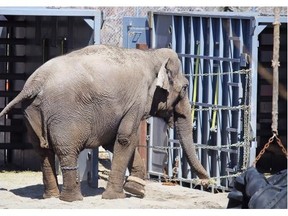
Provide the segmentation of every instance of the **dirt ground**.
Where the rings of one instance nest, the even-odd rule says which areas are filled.
[[[146,180],[146,196],[142,199],[133,196],[127,193],[127,199],[107,200],[101,199],[101,195],[105,189],[107,181],[103,179],[99,179],[99,185],[97,189],[89,187],[86,182],[82,182],[81,189],[84,197],[83,201],[69,202],[62,201],[56,198],[42,199],[43,187],[41,172],[24,171],[20,172],[10,171],[0,171],[0,209],[221,209],[226,208],[228,202],[227,193],[219,193],[215,194],[194,189],[183,187],[178,185],[172,186],[164,185],[160,182]],[[58,177],[60,186],[62,182],[62,177],[60,174]]]
[[[126,192],[127,199],[105,200],[100,198],[106,187],[108,174],[111,167],[109,156],[106,151],[99,151],[99,173],[98,188],[93,188],[88,186],[87,182],[81,182],[81,189],[83,196],[83,201],[68,202],[62,201],[57,198],[43,199],[42,196],[44,188],[42,180],[42,173],[30,171],[4,171],[0,169],[0,214],[2,209],[8,209],[12,210],[16,209],[111,209],[195,209],[226,209],[228,202],[228,194],[223,192],[217,193],[205,192],[200,190],[183,187],[179,185],[165,185],[161,182],[154,180],[146,180],[146,193],[144,198],[140,198]],[[62,181],[62,177],[59,173],[58,180],[61,191]]]

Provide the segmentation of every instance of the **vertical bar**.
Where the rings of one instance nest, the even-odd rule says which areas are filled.
[[[219,35],[220,31],[219,20],[220,18],[212,18],[210,19],[211,31],[211,38],[210,40],[213,45],[213,49],[211,49],[210,54],[212,56],[219,56]],[[217,130],[218,132],[217,118],[218,110],[213,110],[211,116],[212,114],[212,124],[210,130],[210,145],[215,146],[217,146]],[[215,75],[211,77],[212,83],[212,95],[214,92],[214,101],[212,102],[214,105],[218,105],[219,84],[219,80],[218,79],[219,75]],[[219,177],[218,172],[217,159],[218,151],[211,151],[211,168],[210,175]],[[213,67],[213,73],[217,73],[216,74],[220,72],[219,68],[220,66],[219,61],[212,61]]]
[[[240,34],[241,20],[239,19],[231,19],[231,22],[232,36],[234,39],[232,40],[233,44],[233,49],[232,58],[240,58],[241,40]],[[232,124],[232,128],[235,128],[237,132],[231,133],[231,144],[236,143],[238,142],[239,138],[238,139],[238,134],[240,134],[241,129],[239,126],[240,121],[241,123],[240,114],[241,110],[239,109],[237,110],[231,111]],[[232,93],[232,106],[237,106],[239,105],[240,85],[240,81],[239,76],[241,76],[237,73],[232,74],[232,82],[238,84],[238,87],[231,87]],[[232,167],[238,167],[238,161],[239,161],[238,157],[240,156],[238,151],[238,155],[236,154],[231,154],[230,158],[231,156]],[[238,71],[240,68],[240,64],[235,62],[232,65],[232,72],[234,71]],[[238,147],[232,147],[232,149],[236,149]]]
[[[35,21],[35,38],[36,44],[40,45],[42,42],[42,31],[41,31],[43,27],[42,18],[41,16],[40,16],[36,18]]]
[[[147,131],[147,124],[146,120],[142,120],[140,124],[139,131],[139,145],[138,150],[143,162],[145,171],[145,177],[147,174],[147,143],[146,139]]]
[[[143,162],[145,171],[145,177],[147,174],[147,144],[146,140],[147,130],[147,124],[146,120],[142,120],[140,123],[139,132],[139,145],[138,150]],[[136,49],[144,50],[148,50],[148,45],[146,44],[136,44]]]
[[[102,20],[103,22],[102,12],[99,11],[94,17],[94,44],[100,44],[100,35]]]
[[[257,99],[258,91],[258,73],[253,73],[258,70],[258,48],[259,44],[258,37],[261,32],[266,28],[266,25],[259,25],[259,20],[254,18],[250,20],[250,29],[253,29],[252,34],[252,42],[253,46],[251,46],[251,64],[250,68],[252,72],[251,75],[251,90],[250,88],[251,96],[250,101],[251,101],[250,105],[251,109],[251,118],[250,122],[251,128],[254,133],[253,141],[251,141],[250,154],[249,162],[249,166],[252,166],[256,156],[257,141],[256,136],[257,138],[257,109],[258,103]]]
[[[194,62],[191,57],[190,60],[190,64],[189,71],[186,71],[189,76],[189,99],[192,103],[193,87],[193,70],[194,72],[193,68],[195,67]],[[189,36],[190,42],[190,47],[189,54],[194,54],[194,51],[196,44],[194,32],[194,27],[193,16],[191,16],[190,19],[190,38]],[[192,123],[193,125],[193,122]]]
[[[150,46],[151,48],[155,48],[156,46],[155,47],[156,41],[156,34],[155,19],[153,12],[149,12],[148,15],[148,23],[150,30]]]
[[[174,143],[173,141],[169,142],[168,140],[168,147],[169,145],[168,154],[168,171],[167,173],[169,177],[172,177],[173,175],[173,169],[175,156],[174,152],[176,151],[172,148],[174,147]],[[174,140],[174,130],[171,128],[169,128],[169,138],[167,139]]]
[[[223,34],[223,30],[222,26],[223,26],[222,20],[224,19],[220,18],[219,19],[219,28],[218,26],[219,31],[218,36],[219,34],[219,41],[218,45],[219,57],[224,57],[224,49]],[[217,130],[217,146],[220,147],[221,147],[222,142],[223,138],[221,134],[222,134],[222,116],[223,116],[221,111],[218,111],[218,116],[217,125],[218,123]],[[218,103],[219,105],[223,105],[223,98],[220,96],[223,95],[223,86],[221,80],[223,79],[223,75],[219,75],[218,80],[219,83],[218,88]],[[221,175],[221,165],[222,161],[220,160],[218,160],[217,169],[217,173],[216,177],[220,177]],[[223,73],[224,72],[223,67],[223,62],[218,61],[219,67],[219,73]],[[217,153],[217,157],[221,158],[221,152],[218,151]],[[217,179],[217,185],[220,185],[220,179]]]
[[[152,168],[153,153],[152,149],[153,145],[153,141],[152,137],[154,136],[153,123],[153,118],[151,118],[147,121],[149,121],[150,128],[149,132],[148,136],[149,134],[148,150],[148,162],[147,167],[148,175],[153,171]],[[148,178],[150,177],[149,175]]]
[[[222,24],[220,27],[222,30],[222,37],[223,47],[221,47],[223,51],[222,51],[224,59],[225,58],[229,58],[229,19],[227,18],[223,18],[222,20]],[[226,129],[228,126],[228,119],[229,111],[225,110],[222,110],[221,113],[222,113],[221,124],[221,141],[222,145],[226,145],[229,143],[228,138],[229,140],[229,135]],[[221,97],[222,99],[222,105],[224,106],[228,106],[228,75],[221,75],[222,79],[222,89],[223,89]],[[226,175],[226,170],[228,162],[227,160],[227,156],[228,156],[226,152],[221,151],[220,156],[221,165],[220,170],[220,176]],[[228,72],[229,67],[229,63],[225,61],[223,62],[222,63],[222,71],[224,72]],[[222,186],[225,180],[222,180],[221,182]]]
[[[203,54],[204,50],[204,43],[202,27],[202,19],[203,18],[199,17],[199,30],[198,28],[199,39],[198,37],[199,44],[198,44],[200,52],[196,54],[199,56],[199,57],[205,55]],[[197,143],[202,143],[202,111],[198,111],[196,115],[197,115]],[[203,91],[202,82],[202,77],[199,76],[197,85],[197,98],[198,102],[202,102],[203,94],[202,96]],[[201,70],[203,66],[203,59],[200,59],[199,62],[199,68],[198,75],[202,74],[201,73]],[[199,149],[198,153],[199,159],[200,160],[202,164],[202,149]],[[204,167],[205,169],[205,166]]]
[[[68,34],[67,35],[67,50],[70,50],[74,48],[74,33],[73,35],[74,31],[73,32],[74,28],[74,17],[67,17],[68,21],[68,25],[67,30]]]
[[[99,149],[98,147],[92,150],[92,172],[91,179],[89,183],[89,184],[91,187],[98,188],[98,161]]]
[[[203,59],[201,78],[202,82],[201,89],[198,91],[202,93],[202,102],[206,104],[209,104],[209,94],[211,94],[209,86],[209,76],[203,75],[205,74],[209,74],[210,72],[209,68],[210,69],[209,65],[210,61],[211,60]],[[209,56],[209,48],[210,46],[209,41],[210,37],[209,22],[209,18],[203,17],[202,18],[202,29],[201,27],[202,37],[203,51],[202,56]],[[209,137],[209,111],[203,111],[202,113],[202,117],[201,121],[202,125],[202,134],[201,143],[207,145],[207,144]],[[208,161],[208,150],[206,149],[202,149],[201,152],[201,160],[202,164],[207,171],[209,172]]]

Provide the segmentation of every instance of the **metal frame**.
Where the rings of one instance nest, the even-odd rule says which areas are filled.
[[[86,38],[84,43],[93,44],[100,44],[100,32],[103,21],[103,15],[101,11],[96,9],[92,10],[83,9],[67,8],[43,7],[0,7],[0,15],[17,18],[22,17],[29,19],[32,17],[40,17],[35,20],[35,26],[32,27],[35,29],[35,37],[38,41],[34,41],[41,50],[45,49],[46,44],[42,41],[46,40],[43,35],[40,34],[43,27],[43,23],[41,23],[43,19],[51,18],[52,25],[44,26],[51,32],[51,41],[56,42],[59,29],[58,28],[58,18],[64,18],[68,17],[67,22],[67,35],[73,37],[75,32],[73,24],[73,19],[78,18],[88,24],[87,29],[90,27],[92,31]],[[81,180],[87,180],[90,185],[94,187],[98,187],[98,148],[94,149],[86,149],[80,153],[78,161],[79,165],[79,174]],[[24,145],[24,139],[19,143],[12,143],[12,142],[0,144],[0,149],[9,149],[10,150],[30,148],[32,145]],[[82,46],[82,42],[78,44],[74,44],[73,38],[66,43],[70,43],[67,49],[69,51],[77,46]],[[43,50],[42,56],[36,60],[39,65],[47,60],[47,54]],[[2,79],[9,79],[11,78],[5,78],[7,74],[1,71]],[[18,42],[12,45],[20,45],[21,40],[12,38]],[[7,24],[7,28],[10,24],[14,27],[14,20]],[[11,79],[11,82],[16,82],[19,80]],[[18,74],[13,74],[14,72],[8,75],[14,75],[15,78]],[[79,42],[84,39],[79,36]],[[22,46],[26,46],[31,45],[23,43]],[[26,27],[19,22],[15,22],[22,25],[21,27]],[[4,20],[2,24],[6,25]],[[23,74],[28,73],[25,70]],[[57,47],[55,43],[53,47]],[[63,55],[66,52],[62,52]],[[27,79],[27,76],[23,77]],[[21,115],[22,113],[16,113]],[[26,41],[28,40],[22,39]]]
[[[257,125],[256,121],[257,111],[257,89],[258,35],[265,29],[267,24],[273,23],[273,17],[263,17],[256,13],[250,13],[218,12],[206,14],[196,12],[179,13],[152,12],[150,23],[152,31],[152,37],[151,48],[169,47],[176,51],[183,65],[183,70],[190,82],[189,93],[192,109],[195,105],[196,111],[194,126],[194,140],[198,150],[198,156],[202,164],[208,171],[211,177],[215,178],[218,187],[229,188],[231,177],[236,176],[252,164],[255,158],[257,144],[256,137]],[[182,156],[182,150],[172,128],[168,134],[159,135],[159,131],[154,125],[157,120],[153,119],[150,123],[149,159],[148,172],[150,176],[175,178],[174,169],[178,169],[176,178],[181,182],[190,182],[192,187],[195,174],[191,173],[189,166]],[[167,150],[167,171],[158,172],[155,168],[160,166],[156,162],[156,156],[155,151],[159,151],[159,147]],[[169,137],[168,141],[156,142],[151,137],[155,132],[159,136]],[[214,111],[217,116],[217,131],[213,130],[212,126]],[[199,72],[195,72],[197,57],[199,61]],[[178,168],[173,166],[180,156],[182,162],[177,164]],[[197,100],[193,101],[193,94],[197,90]],[[287,23],[287,17],[281,17],[281,22]],[[216,87],[218,91],[218,97],[215,101]]]
[[[91,28],[94,29],[94,44],[100,44],[100,34],[98,34],[102,26],[103,20],[103,15],[101,11],[96,9],[92,10],[85,9],[67,8],[45,7],[0,7],[0,15],[24,16],[60,16],[83,17],[84,19]]]

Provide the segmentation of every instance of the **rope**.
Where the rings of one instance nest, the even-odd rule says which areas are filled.
[[[279,56],[280,36],[280,8],[275,6],[274,10],[275,20],[273,24],[274,25],[274,29],[273,36],[274,34],[273,49],[273,58],[272,62],[273,72],[273,87],[272,106],[272,123],[271,127],[274,134],[278,134],[278,108],[279,80],[279,73],[278,68],[280,64],[279,61]]]
[[[266,150],[274,140],[276,137],[276,141],[279,146],[280,146],[287,159],[287,154],[286,150],[281,141],[278,137],[278,106],[279,84],[279,74],[278,67],[280,66],[279,57],[280,35],[280,8],[275,6],[274,11],[274,20],[275,18],[273,25],[274,25],[273,40],[273,58],[272,62],[273,72],[273,85],[272,106],[272,123],[271,127],[273,135],[271,137],[257,156],[253,164],[255,168],[256,164],[260,159],[265,152]]]
[[[249,108],[249,106],[247,105],[231,106],[232,107],[224,106],[218,106],[212,105],[211,107],[203,108],[194,108],[196,112],[197,111],[204,111],[219,110],[217,111],[228,110],[232,111],[239,110],[248,110]],[[192,103],[192,107],[194,104],[194,106],[198,104],[195,103]]]
[[[217,146],[210,146],[203,144],[194,144],[196,149],[198,148],[199,149],[216,150],[228,149],[232,147],[244,147],[248,145],[244,142],[237,142],[237,143],[225,145]],[[173,146],[175,147],[167,146],[153,146],[137,145],[137,147],[143,147],[160,150],[165,150],[172,149],[179,150],[183,148],[180,146]],[[172,141],[169,142],[179,143],[179,141],[177,140],[174,140]]]
[[[239,74],[250,74],[251,70],[252,69],[240,69],[242,70],[234,71],[225,72],[213,73],[207,73],[207,72],[200,74],[185,74],[183,75],[187,77],[191,76],[193,77],[206,76],[213,76],[224,75]]]

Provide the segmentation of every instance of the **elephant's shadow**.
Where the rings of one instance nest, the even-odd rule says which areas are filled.
[[[26,186],[26,187],[9,190],[13,193],[18,196],[25,197],[33,199],[43,199],[44,185],[42,184],[38,184],[36,185]],[[96,188],[90,187],[86,181],[82,181],[81,184],[81,190],[83,197],[95,196],[100,195],[104,192],[105,189],[102,187]],[[62,185],[62,184],[59,184],[59,188],[61,191]]]

